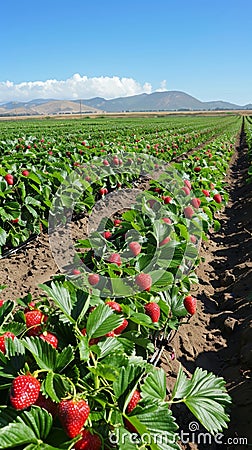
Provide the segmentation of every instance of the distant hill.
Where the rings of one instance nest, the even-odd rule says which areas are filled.
[[[235,109],[249,109],[250,105],[242,106],[222,101],[203,102],[190,95],[180,91],[166,91],[164,92],[155,92],[151,94],[143,94],[126,97],[122,97],[108,100],[98,97],[82,101],[86,104],[109,112],[136,111],[168,111],[191,110],[196,110]]]
[[[28,102],[8,102],[0,105],[0,115],[50,115],[87,113],[122,112],[164,111],[183,111],[222,110],[252,110],[252,104],[242,106],[220,100],[218,101],[203,102],[188,94],[180,91],[166,91],[164,92],[156,92],[149,94],[141,94],[132,96],[115,98],[109,100],[99,97],[89,99],[69,100],[41,99],[35,99]]]

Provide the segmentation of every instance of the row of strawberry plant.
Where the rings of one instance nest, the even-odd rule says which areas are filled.
[[[175,184],[175,188],[154,179],[150,184],[150,189],[138,198],[135,206],[112,220],[108,218],[90,239],[93,249],[80,255],[89,271],[76,270],[69,281],[61,276],[41,287],[47,295],[34,303],[30,295],[18,301],[20,309],[16,310],[12,301],[3,302],[0,308],[2,337],[1,370],[1,385],[5,400],[0,417],[0,444],[2,449],[20,447],[31,450],[37,448],[48,450],[68,448],[97,450],[102,449],[179,449],[179,433],[171,408],[174,403],[183,402],[210,433],[215,433],[226,427],[228,421],[227,408],[230,402],[224,380],[198,368],[189,380],[181,369],[172,393],[167,398],[165,373],[146,362],[147,355],[153,351],[151,335],[158,330],[177,327],[182,317],[195,313],[195,300],[188,294],[195,264],[194,246],[214,222],[214,213],[222,204],[224,173],[234,148],[234,141],[217,141],[178,166],[182,174],[183,185]],[[138,239],[124,239],[130,229],[137,233]],[[133,284],[123,287],[124,276],[132,277]],[[150,261],[150,255],[154,262],[153,271],[144,272]],[[89,247],[91,243],[80,241],[79,246]],[[134,293],[128,291],[132,287],[140,289]],[[186,267],[190,258],[194,265]],[[203,233],[198,221],[203,221]],[[77,285],[85,277],[85,282]],[[154,257],[156,247],[158,254]]]
[[[78,144],[70,139],[70,151],[66,151],[66,142],[54,144],[53,150],[48,150],[48,146],[41,142],[32,146],[25,141],[25,145],[21,144],[15,145],[12,151],[10,141],[7,140],[7,153],[4,157],[3,165],[0,169],[1,204],[0,209],[0,245],[6,248],[14,247],[29,238],[30,234],[39,234],[42,226],[47,227],[48,212],[51,206],[52,199],[65,177],[70,174],[73,168],[82,167],[87,160],[91,161],[99,155],[104,154],[106,145],[102,150],[91,149],[85,140]],[[117,185],[129,185],[138,174],[132,173],[131,179],[129,175],[124,176],[116,175],[115,166],[121,164],[120,147],[114,146],[116,158],[109,165],[105,156],[104,163],[111,167],[108,173],[108,180],[103,181],[109,186],[104,186],[99,182],[87,188],[86,195],[82,202],[82,206],[91,209],[99,195],[103,195],[103,189],[113,189]],[[154,145],[153,150],[144,140],[138,150],[144,149],[145,152],[159,154],[166,160],[179,153],[177,143],[176,150],[167,147],[165,153],[163,146],[160,142]],[[135,147],[126,147],[128,151],[136,151]],[[236,120],[232,119],[232,126],[237,126]],[[179,150],[184,153],[184,147]],[[112,147],[108,146],[106,151]]]

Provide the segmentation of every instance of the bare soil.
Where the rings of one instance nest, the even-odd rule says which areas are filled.
[[[182,326],[167,347],[162,357],[161,364],[167,374],[167,385],[171,392],[180,363],[190,377],[197,365],[225,378],[233,403],[230,413],[231,421],[222,444],[202,444],[190,443],[181,445],[185,449],[208,449],[243,450],[252,445],[252,384],[251,380],[252,358],[252,316],[251,311],[252,289],[252,202],[251,185],[245,184],[248,165],[245,137],[241,134],[241,141],[237,146],[226,180],[230,198],[227,207],[219,216],[222,227],[219,233],[210,233],[208,242],[202,244],[201,253],[202,261],[197,270],[199,284],[194,286],[192,291],[198,300],[198,310],[189,323]],[[47,235],[42,235],[17,253],[0,260],[0,284],[8,286],[1,292],[1,298],[15,299],[24,296],[30,292],[36,297],[41,293],[37,285],[47,281],[59,271],[52,256]],[[189,424],[196,421],[183,406],[175,406],[173,411],[181,428],[186,432],[190,432]],[[72,237],[85,238],[86,228],[86,217],[73,224]],[[228,438],[246,438],[248,445],[228,444]],[[190,433],[191,441],[194,436]]]

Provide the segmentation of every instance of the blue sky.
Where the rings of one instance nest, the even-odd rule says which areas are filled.
[[[158,90],[179,90],[184,91],[202,100],[216,100],[221,99],[241,104],[252,102],[252,61],[251,54],[252,0],[155,0],[95,0],[91,1],[83,0],[9,0],[1,2],[0,13],[0,36],[1,40],[0,55],[0,101],[15,100],[27,100],[38,97],[69,98],[89,98],[97,95],[108,98]]]

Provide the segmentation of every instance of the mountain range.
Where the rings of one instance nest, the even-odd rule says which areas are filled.
[[[26,102],[17,102],[13,101],[0,104],[0,116],[27,115],[48,115],[71,114],[92,114],[126,112],[161,111],[192,111],[215,110],[252,110],[252,104],[248,104],[244,106],[238,105],[220,100],[216,101],[203,102],[188,94],[180,91],[165,91],[161,92],[156,92],[149,94],[146,93],[132,96],[115,98],[109,100],[99,97],[89,99],[69,100],[41,99],[36,99]]]

